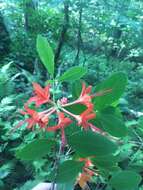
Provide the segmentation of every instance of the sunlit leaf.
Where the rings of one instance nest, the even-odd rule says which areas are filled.
[[[38,35],[37,38],[37,50],[40,58],[42,62],[50,74],[53,75],[54,73],[54,55],[52,49],[49,44],[46,38],[41,36],[42,35]]]
[[[74,81],[79,79],[85,75],[87,71],[87,69],[83,67],[79,66],[74,66],[76,67],[73,67],[66,71],[63,75],[58,78],[58,80],[62,82],[65,81]]]
[[[111,77],[110,77],[96,86],[95,91],[96,92],[103,92],[103,94],[102,96],[98,96],[94,98],[94,102],[95,108],[97,110],[105,109],[104,108],[116,102],[121,96],[124,93],[127,82],[127,78],[125,74],[121,72],[113,74]],[[107,91],[108,89],[109,91],[104,93],[104,91]]]

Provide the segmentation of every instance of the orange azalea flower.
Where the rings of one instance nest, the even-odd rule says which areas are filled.
[[[34,93],[35,91],[35,96],[34,96],[30,98],[25,106],[25,111],[20,112],[25,115],[25,114],[29,116],[29,118],[24,120],[20,122],[16,128],[17,128],[24,124],[25,123],[27,123],[27,128],[33,128],[35,124],[37,124],[42,128],[46,128],[47,123],[48,125],[49,116],[55,112],[57,112],[58,118],[58,124],[55,126],[49,127],[45,130],[50,131],[55,131],[60,129],[61,131],[62,144],[64,145],[65,143],[65,137],[64,128],[71,124],[72,122],[71,118],[65,117],[65,113],[76,120],[79,126],[81,126],[85,129],[89,129],[89,128],[96,132],[101,132],[101,130],[96,127],[91,123],[88,121],[93,119],[97,116],[96,115],[93,110],[94,106],[92,102],[93,97],[102,95],[106,92],[108,92],[112,90],[107,90],[103,92],[95,94],[91,94],[91,90],[92,86],[90,86],[86,87],[85,83],[82,84],[82,90],[80,95],[78,99],[73,102],[68,103],[68,98],[64,97],[56,102],[53,102],[50,98],[50,85],[48,85],[44,88],[42,88],[39,84],[35,83],[33,83]],[[79,115],[74,114],[64,108],[67,106],[73,105],[75,104],[82,104],[86,106],[87,108],[84,112]],[[50,108],[41,112],[37,112],[34,110],[30,109],[27,105],[32,102],[36,102],[35,103],[37,107],[43,104],[47,103],[51,103],[53,105]]]
[[[65,102],[63,104],[63,101],[57,101],[62,105],[60,106],[64,107],[76,104],[83,104],[88,108],[92,106],[93,105],[91,101],[94,96],[95,95],[90,95],[92,86],[90,86],[86,88],[86,87],[85,83],[82,83],[82,90],[80,95],[78,99],[74,101],[69,103]]]
[[[65,116],[63,112],[58,112],[58,120],[59,120],[57,125],[52,127],[48,127],[47,130],[48,131],[55,131],[60,129],[61,130],[62,138],[62,143],[64,146],[66,142],[65,138],[65,135],[64,128],[71,124],[72,122],[72,120],[70,118],[66,117]]]
[[[85,164],[83,168],[83,172],[79,175],[78,179],[78,183],[80,186],[80,187],[84,189],[87,185],[87,182],[89,182],[94,174],[94,172],[90,169],[89,168],[90,166],[94,166],[93,165],[90,159],[88,158],[80,158],[79,161],[83,162],[84,160]]]
[[[96,132],[100,132],[102,131],[91,123],[89,123],[89,120],[94,119],[96,116],[97,115],[93,112],[91,112],[91,107],[89,108],[81,114],[79,114],[81,115],[77,117],[78,123],[78,125],[82,126],[85,130],[86,129],[90,128],[94,131]]]
[[[93,175],[94,176],[95,175],[93,171],[87,168],[84,168],[84,171],[80,174],[78,178],[78,182],[79,186],[83,189],[86,189],[86,185],[87,186],[89,185],[87,183],[91,181]]]
[[[65,104],[65,106],[63,103],[63,107],[69,106],[75,104],[83,104],[87,106],[88,107],[90,107],[92,105],[91,101],[93,97],[93,95],[90,95],[92,86],[90,86],[86,88],[86,87],[85,83],[82,83],[82,90],[80,95],[78,99],[70,103]]]
[[[85,167],[89,167],[93,165],[90,159],[88,158],[79,158],[79,161],[82,161],[80,162],[84,161],[85,163]]]
[[[81,93],[78,99],[74,101],[69,103],[61,101],[58,101],[58,103],[60,103],[63,109],[63,107],[65,107],[70,106],[76,104],[82,104],[86,106],[88,108],[90,108],[94,106],[92,102],[92,100],[93,98],[98,96],[102,96],[107,93],[112,91],[112,89],[109,89],[101,91],[97,93],[91,94],[92,86],[90,86],[86,87],[85,83],[82,83],[82,88]]]
[[[82,90],[80,95],[78,99],[79,100],[74,101],[77,103],[85,104],[88,108],[89,107],[92,105],[91,100],[92,102],[92,98],[99,96],[101,96],[107,93],[112,91],[112,89],[103,90],[103,91],[93,94],[91,94],[92,86],[88,86],[87,89],[85,83],[82,83]]]
[[[92,113],[88,112],[88,110],[87,110],[81,114],[80,115],[78,118],[78,125],[81,125],[84,129],[88,129],[90,126],[89,120],[94,119],[96,115],[97,114],[90,112]]]
[[[24,124],[25,123],[29,124],[27,126],[28,129],[33,128],[35,124],[38,124],[41,128],[45,128],[48,123],[48,118],[43,121],[42,118],[44,115],[41,111],[41,113],[36,112],[36,111],[29,108],[28,107],[27,105],[24,106],[25,110],[26,111],[22,111],[20,112],[24,115],[28,115],[31,116],[27,119],[24,119],[26,120],[20,122],[16,128],[17,128]]]
[[[91,178],[91,176],[85,173],[83,173],[79,175],[77,182],[82,189],[86,189],[87,185],[87,182],[90,182]]]
[[[33,85],[35,96],[31,97],[28,101],[28,103],[35,102],[37,107],[45,103],[49,102],[50,96],[50,90],[49,92],[50,85],[48,85],[44,88],[43,88],[37,83],[33,83]]]
[[[91,92],[92,86],[90,86],[86,88],[86,87],[85,83],[82,83],[82,90],[80,95],[77,101],[79,101],[79,103],[84,103],[82,104],[88,105],[89,103],[90,101],[91,103],[92,97],[93,96],[89,95]]]
[[[97,132],[101,132],[101,130],[99,129],[91,123],[89,123],[89,120],[93,119],[97,116],[96,115],[93,111],[93,105],[89,105],[91,106],[84,111],[84,112],[79,115],[76,115],[70,112],[62,107],[61,109],[66,113],[74,118],[78,121],[78,125],[83,127],[85,129],[91,128],[93,131]]]

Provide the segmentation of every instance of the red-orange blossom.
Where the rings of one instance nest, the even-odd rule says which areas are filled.
[[[94,107],[93,103],[92,102],[92,98],[96,96],[96,95],[91,94],[91,91],[92,87],[90,86],[86,87],[85,83],[82,84],[82,88],[81,93],[78,99],[72,102],[67,103],[67,98],[63,97],[61,100],[57,100],[57,102],[55,102],[51,99],[50,92],[50,85],[48,85],[44,88],[42,88],[39,84],[35,83],[33,83],[34,93],[35,95],[28,100],[24,107],[25,111],[21,111],[22,114],[30,116],[29,117],[29,118],[22,121],[18,124],[17,128],[24,124],[22,123],[27,123],[27,128],[34,128],[34,126],[38,124],[40,128],[44,128],[47,131],[52,131],[61,130],[62,138],[62,142],[64,145],[66,141],[65,138],[64,128],[67,127],[75,120],[77,121],[77,125],[82,127],[82,128],[86,130],[90,128],[91,130],[100,132],[100,129],[99,129],[92,124],[89,120],[93,119],[97,116],[96,115],[93,109]],[[82,104],[86,106],[86,110],[84,111],[79,115],[74,114],[68,111],[67,111],[66,107],[74,104]],[[38,107],[44,104],[47,104],[51,107],[41,112],[38,112],[34,110],[29,108],[29,106],[31,102],[35,103],[36,107]],[[52,114],[56,114],[55,115],[58,119],[58,123],[54,126],[48,126],[48,123]]]

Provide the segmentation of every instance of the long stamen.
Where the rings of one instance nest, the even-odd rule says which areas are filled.
[[[69,106],[80,103],[80,101],[79,100],[75,100],[75,101],[65,104],[62,105],[62,107],[65,107]]]
[[[43,120],[56,111],[56,108],[53,107],[53,109],[45,115],[44,114]]]
[[[112,91],[112,89],[108,89],[100,92],[94,93],[96,94],[91,95],[91,98],[105,95],[110,92]]]
[[[103,131],[92,124],[90,123],[88,123],[90,128],[93,129],[94,132],[99,132],[99,133],[103,132]]]
[[[107,93],[112,91],[112,89],[108,89],[106,90],[105,90],[101,92],[96,93],[88,96],[92,97],[91,98],[105,95]],[[79,99],[75,100],[75,101],[62,105],[62,107],[66,107],[69,106],[80,103],[82,101]]]
[[[50,108],[44,111],[40,112],[40,114],[44,114],[49,112],[53,110],[55,108],[53,107]]]

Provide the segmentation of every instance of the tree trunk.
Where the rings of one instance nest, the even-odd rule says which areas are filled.
[[[10,47],[9,47],[11,42],[9,34],[5,25],[3,17],[1,13],[0,14],[0,60],[6,55],[9,53],[10,49]]]
[[[38,1],[36,0],[31,0],[27,1],[27,0],[24,2],[24,10],[25,24],[25,29],[26,31],[30,31],[31,27],[30,28],[31,24],[30,20],[36,10],[38,6]]]
[[[69,2],[70,1],[66,0],[64,2],[64,18],[63,25],[62,27],[60,36],[57,48],[55,54],[55,64],[57,67],[57,65],[59,61],[60,54],[64,43],[65,42],[65,38],[69,24]]]

